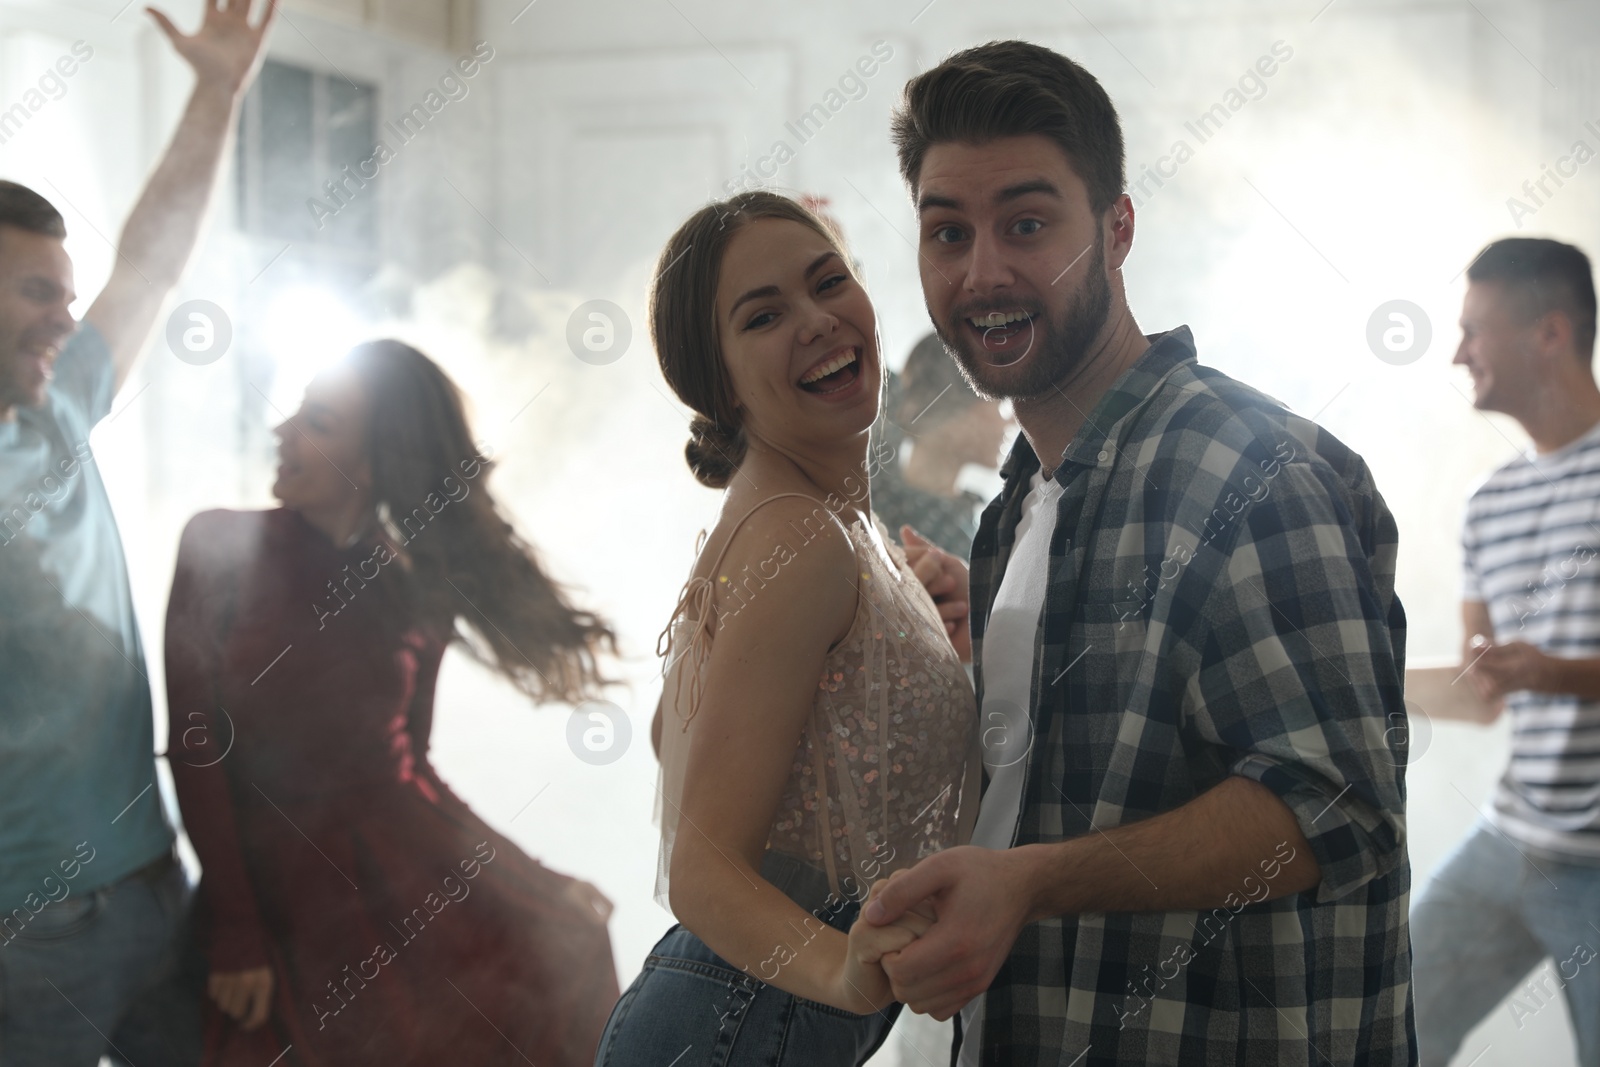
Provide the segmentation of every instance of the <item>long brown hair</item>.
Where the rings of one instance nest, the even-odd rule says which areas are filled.
[[[371,464],[373,501],[392,548],[408,563],[407,593],[416,617],[449,638],[462,640],[472,654],[536,700],[580,701],[605,682],[596,659],[603,649],[616,652],[616,637],[609,625],[592,613],[575,608],[539,566],[533,547],[518,535],[483,482],[493,465],[474,443],[460,391],[440,367],[416,349],[396,340],[379,340],[357,346],[342,358],[368,400],[367,452]]]
[[[697,413],[690,425],[691,438],[685,449],[686,461],[698,481],[711,488],[726,488],[749,447],[734,402],[734,390],[721,351],[715,305],[723,255],[733,236],[749,223],[761,219],[782,219],[806,225],[826,240],[847,264],[851,261],[838,235],[822,220],[794,199],[757,189],[703,207],[682,224],[663,249],[650,287],[650,331],[662,374],[679,399]]]

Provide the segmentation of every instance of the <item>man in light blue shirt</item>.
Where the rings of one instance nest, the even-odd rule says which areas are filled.
[[[258,64],[272,8],[252,27],[248,0],[207,6],[201,30],[186,37],[159,11],[151,15],[196,74],[196,84],[177,131],[124,227],[113,272],[80,326],[67,311],[76,296],[62,217],[49,202],[24,186],[0,181],[0,769],[0,1063],[7,1067],[94,1067],[105,1054],[119,1063],[167,1064],[197,1061],[199,989],[177,998],[182,923],[189,895],[156,785],[150,688],[119,533],[89,439],[94,426],[107,417],[195,245],[239,102]]]

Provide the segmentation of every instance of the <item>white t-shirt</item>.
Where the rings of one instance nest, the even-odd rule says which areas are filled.
[[[982,658],[984,689],[980,718],[982,756],[991,779],[979,809],[971,844],[994,849],[1011,848],[1019,818],[1025,774],[1033,737],[1031,706],[1036,643],[1048,582],[1050,542],[1054,531],[1060,488],[1054,481],[1045,482],[1040,472],[1035,472],[1023,503],[1013,548],[996,594],[983,639]],[[961,1011],[963,1038],[958,1067],[979,1067],[984,996],[976,996]]]

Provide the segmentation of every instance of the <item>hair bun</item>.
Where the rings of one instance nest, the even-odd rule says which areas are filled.
[[[703,415],[696,414],[690,422],[691,437],[685,448],[685,456],[691,470],[698,481],[711,488],[724,489],[730,482],[747,449],[747,441],[741,428],[727,430]]]

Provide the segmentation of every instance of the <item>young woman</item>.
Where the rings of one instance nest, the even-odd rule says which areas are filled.
[[[299,411],[278,428],[277,511],[202,513],[184,531],[168,612],[166,642],[170,758],[184,822],[202,865],[200,925],[209,959],[211,1011],[205,1063],[217,1067],[486,1064],[588,1065],[618,990],[604,918],[610,906],[592,887],[544,868],[483,822],[440,780],[427,759],[436,677],[445,646],[455,638],[534,699],[577,700],[601,682],[595,656],[615,643],[605,623],[570,606],[498,509],[485,483],[491,466],[474,445],[456,387],[429,358],[396,341],[360,345],[310,385]]]
[[[663,250],[651,298],[651,331],[663,374],[680,399],[695,411],[686,458],[700,482],[726,491],[721,517],[705,542],[667,631],[665,687],[654,730],[661,761],[662,848],[657,891],[681,923],[668,931],[611,1014],[596,1062],[604,1067],[754,1063],[823,1067],[861,1063],[882,1043],[897,1008],[880,960],[928,928],[925,914],[882,929],[853,921],[872,883],[966,839],[977,801],[976,715],[973,694],[933,603],[870,510],[868,431],[877,412],[881,375],[873,309],[835,236],[804,207],[774,194],[753,191],[707,207],[686,222]]]

